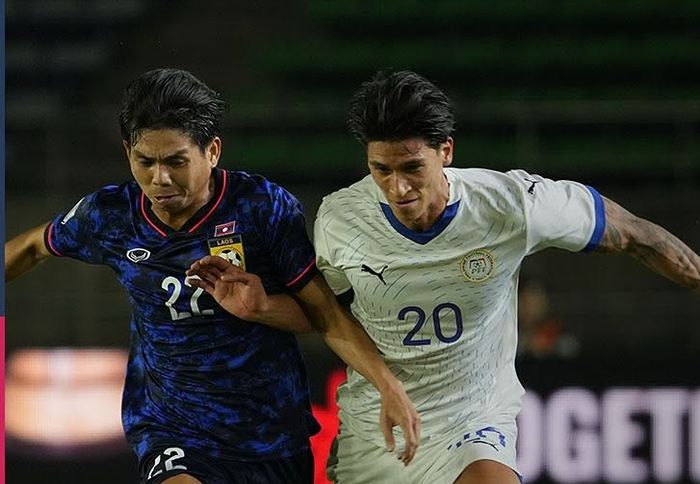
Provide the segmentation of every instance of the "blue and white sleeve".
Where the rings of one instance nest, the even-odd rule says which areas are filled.
[[[575,182],[562,180],[556,181],[536,175],[532,175],[522,170],[515,170],[507,173],[520,186],[527,232],[527,253],[531,254],[548,247],[554,247],[572,251],[589,251],[595,249],[600,242],[605,228],[605,218],[604,203],[600,194],[592,187]]]

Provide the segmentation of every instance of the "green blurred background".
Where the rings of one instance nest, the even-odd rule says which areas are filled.
[[[700,1],[623,0],[611,1],[498,0],[386,0],[379,2],[352,0],[225,1],[147,0],[6,0],[6,226],[8,238],[69,209],[83,194],[130,177],[117,126],[118,103],[125,83],[149,69],[164,66],[184,67],[221,92],[230,105],[224,129],[223,167],[257,172],[286,186],[304,202],[310,225],[322,196],[365,175],[363,148],[349,136],[344,124],[345,105],[355,88],[380,68],[413,69],[434,81],[453,98],[457,119],[455,167],[520,168],[549,177],[574,179],[589,184],[637,214],[658,222],[700,251]],[[679,357],[696,358],[700,351],[700,305],[697,298],[625,258],[550,251],[528,259],[522,273],[547,291],[548,310],[576,342],[578,357],[590,363],[623,355],[632,359]],[[7,355],[25,347],[127,347],[129,308],[124,294],[109,270],[54,259],[6,287]],[[301,338],[308,359],[336,363],[315,336]],[[32,482],[22,474],[35,460],[12,461],[17,482]],[[680,369],[697,383],[696,369]]]
[[[331,1],[243,2],[18,0],[7,2],[7,227],[8,237],[69,209],[83,194],[130,177],[117,128],[116,114],[123,86],[143,71],[160,66],[177,66],[190,70],[221,92],[231,105],[224,131],[223,166],[257,172],[285,185],[305,203],[311,223],[321,196],[366,174],[363,149],[344,129],[345,102],[360,83],[380,68],[415,69],[443,87],[454,100],[458,118],[455,165],[500,169],[521,168],[553,178],[569,178],[590,184],[633,211],[668,227],[697,249],[700,239],[700,1],[456,1]],[[527,273],[541,279],[553,295],[556,310],[580,336],[603,352],[619,345],[632,352],[661,346],[678,351],[700,351],[700,328],[695,299],[625,258],[549,253],[530,261]],[[126,344],[128,306],[108,271],[63,261],[53,261],[7,287],[8,346]],[[603,331],[616,344],[600,348],[596,337]]]

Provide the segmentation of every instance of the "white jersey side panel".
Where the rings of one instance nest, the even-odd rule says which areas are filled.
[[[584,186],[569,182],[553,182],[521,172],[501,173],[477,169],[445,169],[451,187],[445,228],[429,240],[413,241],[408,230],[397,226],[380,206],[387,202],[370,177],[324,198],[315,225],[316,262],[337,295],[352,288],[355,294],[351,309],[383,355],[390,368],[403,383],[422,418],[423,434],[430,437],[458,424],[481,423],[495,416],[517,415],[523,390],[515,374],[514,361],[517,339],[516,307],[518,270],[524,256],[549,245],[577,251],[586,246],[596,228],[594,198]],[[376,390],[360,375],[349,369],[348,380],[338,391],[341,422],[358,436],[385,445],[378,426],[380,401]]]

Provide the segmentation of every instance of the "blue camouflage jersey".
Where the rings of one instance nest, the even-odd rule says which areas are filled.
[[[194,260],[215,253],[260,276],[268,294],[295,291],[304,287],[316,273],[314,250],[308,238],[301,204],[284,189],[255,174],[214,169],[215,195],[181,229],[175,230],[162,223],[151,210],[151,205],[135,181],[106,187],[81,199],[69,212],[54,219],[45,230],[45,243],[52,254],[111,267],[127,291],[132,309],[130,355],[122,404],[122,419],[127,437],[139,458],[156,446],[175,445],[203,450],[213,457],[249,461],[286,457],[308,449],[308,438],[320,429],[311,413],[308,385],[303,361],[294,336],[267,326],[240,320],[220,307],[205,291],[185,284],[185,272]]]

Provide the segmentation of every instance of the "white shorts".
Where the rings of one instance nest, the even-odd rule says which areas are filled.
[[[399,448],[392,453],[354,435],[341,424],[338,435],[333,443],[327,465],[327,475],[330,480],[338,484],[393,484],[453,484],[467,466],[475,461],[484,459],[496,461],[510,467],[520,478],[516,464],[516,437],[517,433],[515,421],[481,425],[472,425],[468,428],[456,428],[445,435],[423,438],[412,462],[406,467],[398,460]]]

